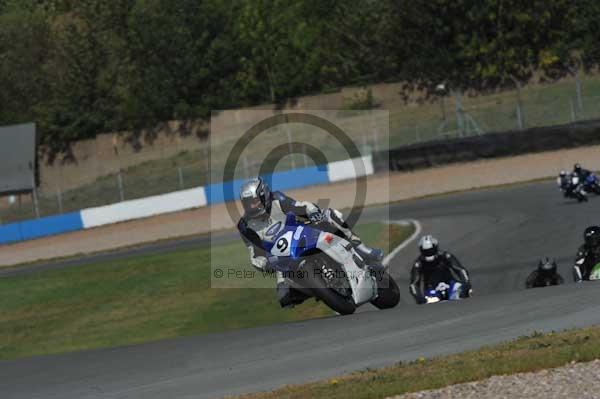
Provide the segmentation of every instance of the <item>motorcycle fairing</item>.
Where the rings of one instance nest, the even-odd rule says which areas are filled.
[[[325,232],[320,232],[317,244],[317,248],[326,254],[336,262],[341,265],[344,272],[345,272],[352,289],[352,294],[355,304],[358,305],[371,301],[377,297],[377,285],[375,277],[371,275],[370,270],[366,267],[362,268],[357,265],[356,259],[363,260],[355,251],[350,242],[338,236]]]
[[[377,298],[377,285],[375,277],[371,275],[370,270],[366,267],[360,267],[357,263],[358,259],[362,263],[362,258],[357,254],[351,244],[346,240],[333,234],[315,229],[308,225],[297,222],[295,215],[288,214],[284,228],[280,230],[273,242],[263,242],[263,248],[278,259],[277,266],[280,271],[289,271],[298,265],[301,258],[306,254],[318,249],[324,253],[341,266],[350,284],[353,300],[357,306]]]

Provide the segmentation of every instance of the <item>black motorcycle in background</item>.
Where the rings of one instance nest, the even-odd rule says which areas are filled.
[[[593,193],[597,195],[600,195],[600,180],[596,174],[592,173],[590,173],[586,178],[584,184],[584,190],[588,193]]]
[[[585,182],[582,182],[579,177],[575,174],[565,174],[561,172],[561,173],[557,179],[557,183],[565,198],[571,198],[575,199],[579,202],[584,202],[588,201],[587,194],[585,190]]]

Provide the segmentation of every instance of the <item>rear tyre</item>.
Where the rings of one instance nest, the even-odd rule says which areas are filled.
[[[377,276],[378,292],[378,297],[374,300],[370,302],[379,309],[387,309],[395,307],[399,303],[400,299],[400,291],[398,286],[394,279],[386,272],[382,272]]]
[[[324,302],[329,307],[336,312],[342,315],[346,315],[354,313],[356,309],[356,306],[351,298],[347,298],[341,295],[336,291],[330,288],[329,289],[321,276],[321,271],[316,267],[312,269],[307,269],[306,275],[303,279],[303,285],[311,290],[314,296]]]

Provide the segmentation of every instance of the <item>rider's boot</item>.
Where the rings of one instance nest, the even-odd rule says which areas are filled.
[[[277,283],[277,294],[279,303],[282,308],[291,308],[302,303],[309,297],[301,292],[289,286],[287,282]]]
[[[342,213],[334,209],[328,208],[325,213],[327,221],[345,235],[348,240],[352,243],[355,249],[365,260],[369,260],[377,262],[381,262],[383,259],[383,251],[380,249],[370,247],[364,244],[358,236],[354,234],[348,225],[343,219]]]
[[[384,256],[382,250],[378,248],[372,248],[367,246],[362,242],[356,246],[355,245],[355,250],[364,258],[372,260],[376,262],[381,262]]]
[[[282,308],[293,307],[304,302],[309,296],[291,287],[287,280],[284,277],[282,273],[278,271],[276,274],[277,284],[277,288],[276,288],[278,300]]]

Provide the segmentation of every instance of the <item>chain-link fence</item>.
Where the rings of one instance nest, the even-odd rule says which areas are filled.
[[[449,92],[421,104],[405,104],[397,99],[380,99],[381,108],[389,109],[389,118],[378,119],[376,112],[369,115],[342,111],[336,123],[352,138],[363,154],[386,149],[425,141],[568,123],[581,120],[600,118],[600,78],[586,77],[578,92],[573,79],[549,85],[532,85],[518,91],[508,91],[482,96],[459,96]],[[77,169],[78,164],[66,166],[64,172],[57,166],[54,177],[43,182],[37,193],[37,208],[31,195],[0,198],[0,223],[5,223],[62,213],[201,186],[217,180],[211,173],[209,165],[224,165],[229,150],[245,129],[244,121],[232,118],[225,122],[218,132],[211,132],[211,137],[223,151],[215,151],[215,142],[211,143],[211,152],[207,139],[185,139],[175,147],[155,146],[150,149],[143,147],[138,152],[127,155],[112,154],[95,162],[93,178],[84,183],[73,184],[68,175],[90,173],[85,168]],[[274,134],[266,135],[264,140],[277,140],[283,144],[291,142],[310,143],[324,152],[329,162],[339,159],[345,155],[333,150],[330,136],[321,134],[318,129],[296,124],[278,126]],[[242,156],[238,167],[244,177],[256,176],[267,154],[262,151],[263,146],[258,139]],[[307,155],[293,154],[279,161],[276,170],[313,166],[313,162]],[[380,137],[387,124],[389,123],[389,137]],[[212,162],[209,156],[222,158]]]

